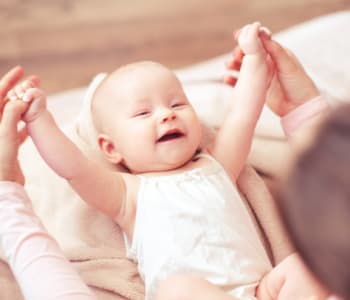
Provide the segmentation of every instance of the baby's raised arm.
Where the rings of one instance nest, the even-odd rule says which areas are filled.
[[[104,213],[114,218],[122,223],[122,216],[126,192],[125,177],[120,173],[111,171],[86,158],[77,146],[60,130],[51,114],[46,108],[46,97],[43,91],[36,87],[32,87],[30,83],[25,82],[21,85],[16,87],[9,95],[10,99],[15,101],[22,100],[30,104],[27,111],[22,118],[27,124],[28,132],[42,157],[51,168],[60,176],[66,179],[78,194],[88,203]]]
[[[272,74],[267,58],[267,54],[259,37],[262,28],[259,22],[245,26],[241,31],[238,40],[240,47],[245,54],[240,71],[239,77],[235,87],[234,94],[230,110],[219,131],[215,142],[212,149],[212,153],[225,168],[234,181],[236,180],[246,160],[249,153],[255,128],[265,102],[266,94],[271,80]]]

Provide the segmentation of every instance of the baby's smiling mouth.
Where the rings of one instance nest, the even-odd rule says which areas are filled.
[[[183,137],[184,135],[181,131],[177,129],[173,129],[168,131],[162,136],[157,140],[157,144],[159,142],[165,142],[176,139]]]

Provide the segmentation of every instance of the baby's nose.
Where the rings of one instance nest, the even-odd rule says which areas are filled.
[[[161,122],[164,123],[169,121],[174,120],[176,119],[176,115],[172,110],[169,110],[165,111],[161,119]]]

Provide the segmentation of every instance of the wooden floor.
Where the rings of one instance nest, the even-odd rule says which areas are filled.
[[[290,26],[320,15],[350,8],[350,1],[346,0],[178,0],[105,0],[101,1],[91,0],[25,0],[1,0],[0,7],[1,24],[0,29],[0,74],[4,73],[11,66],[19,64],[23,65],[29,73],[35,73],[42,77],[43,87],[50,93],[87,84],[93,75],[101,71],[110,71],[127,62],[146,59],[155,60],[175,68],[181,67],[228,52],[233,46],[231,36],[234,29],[254,20],[259,20],[274,32],[284,29]]]

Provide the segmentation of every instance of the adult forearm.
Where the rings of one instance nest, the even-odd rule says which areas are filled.
[[[30,300],[34,300],[43,299],[48,300],[52,299],[69,300],[92,300],[96,298],[84,283],[65,257],[62,252],[57,243],[48,233],[38,218],[33,212],[30,201],[22,186],[13,182],[0,182],[0,245],[20,287],[25,299]]]
[[[324,114],[331,110],[330,106],[324,97],[321,95],[310,100],[299,106],[284,116],[281,120],[282,127],[285,133],[288,138],[295,136],[305,128],[317,121],[324,116]]]

